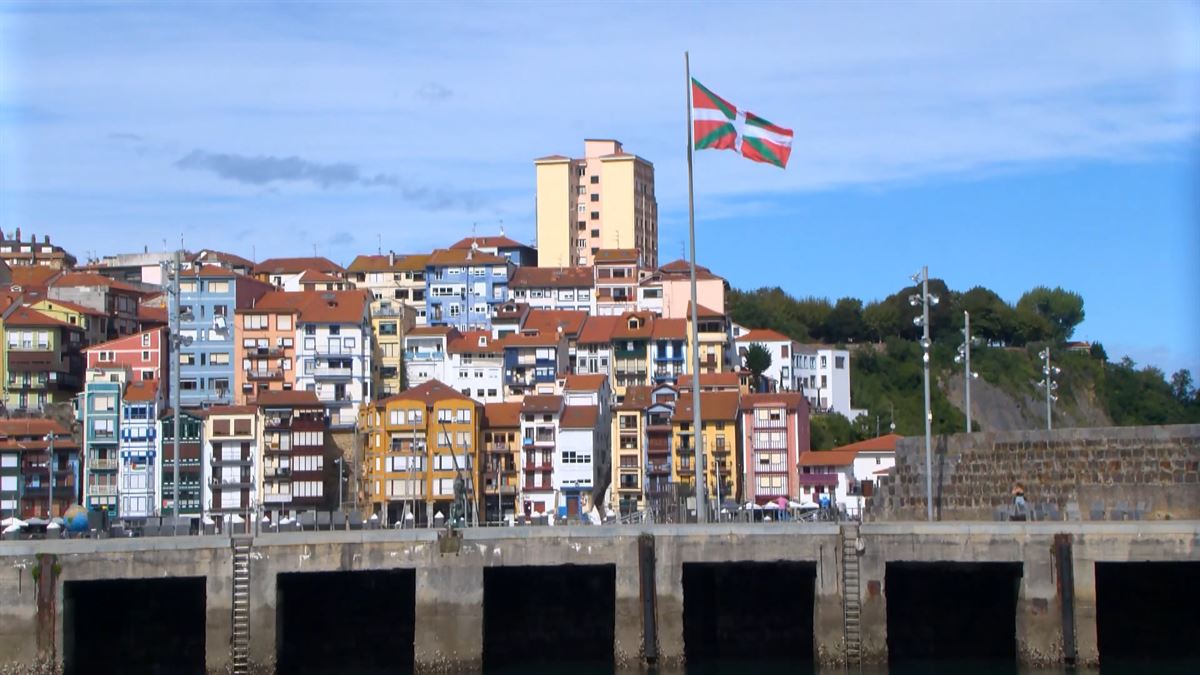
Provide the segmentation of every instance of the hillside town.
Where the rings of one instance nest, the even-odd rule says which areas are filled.
[[[849,352],[831,345],[800,344],[775,331],[732,323],[726,312],[727,280],[697,264],[695,313],[691,302],[689,261],[660,261],[653,165],[612,140],[586,140],[582,159],[555,155],[536,160],[536,247],[498,233],[466,236],[433,251],[364,253],[344,265],[323,257],[268,257],[259,261],[212,249],[117,254],[81,262],[62,247],[20,229],[0,235],[0,334],[4,416],[0,421],[0,514],[22,518],[58,516],[77,503],[104,523],[131,523],[172,515],[209,522],[293,522],[307,512],[349,512],[386,526],[505,523],[524,520],[594,522],[643,517],[665,522],[685,518],[696,485],[693,377],[699,379],[704,480],[714,513],[824,505],[854,514],[874,481],[894,463],[894,434],[821,453],[810,451],[809,417],[834,412],[852,419]],[[770,364],[757,373],[746,364],[750,348],[768,351]]]

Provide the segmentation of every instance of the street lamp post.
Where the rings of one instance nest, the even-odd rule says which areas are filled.
[[[1053,393],[1058,387],[1058,383],[1052,378],[1062,372],[1059,367],[1052,366],[1051,359],[1050,347],[1048,346],[1039,353],[1039,357],[1043,359],[1044,363],[1043,368],[1044,379],[1037,384],[1045,390],[1046,420],[1047,430],[1052,430],[1052,403],[1057,400],[1057,396]]]
[[[958,347],[958,354],[955,358],[956,363],[964,364],[965,407],[966,421],[966,433],[972,433],[972,420],[970,391],[972,379],[978,378],[978,373],[972,371],[970,364],[972,340],[970,332],[970,321],[969,312],[964,311],[964,343]]]
[[[342,457],[335,458],[334,462],[337,467],[338,481],[338,495],[337,510],[341,511],[343,503],[343,484],[344,478],[343,474]]]
[[[930,397],[930,350],[931,346],[930,331],[929,306],[938,304],[939,298],[935,295],[930,294],[928,286],[928,268],[924,265],[920,272],[910,278],[915,282],[920,282],[920,293],[908,296],[911,306],[921,306],[922,310],[921,316],[914,318],[914,324],[923,328],[923,335],[920,342],[922,348],[924,392],[926,488],[927,504],[927,520],[933,521],[933,513],[931,427],[932,417]]]
[[[53,520],[53,501],[54,479],[54,470],[53,466],[55,433],[52,431],[44,437],[48,442],[48,450],[47,465],[48,481],[47,485],[48,489],[48,503],[47,520]]]

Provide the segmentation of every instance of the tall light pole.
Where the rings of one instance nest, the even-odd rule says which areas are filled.
[[[1045,390],[1046,420],[1047,430],[1052,430],[1052,403],[1057,400],[1057,396],[1052,392],[1058,388],[1058,383],[1052,378],[1061,373],[1061,369],[1051,365],[1051,358],[1050,347],[1048,346],[1039,353],[1039,357],[1044,360],[1043,371],[1044,377],[1042,381],[1037,384]]]
[[[47,461],[48,483],[48,503],[47,520],[53,520],[53,500],[54,478],[53,457],[56,434],[52,431],[44,437],[48,442],[48,456]]]
[[[933,511],[931,429],[932,415],[930,397],[930,350],[931,346],[930,331],[929,308],[931,304],[936,305],[940,298],[929,293],[928,284],[928,268],[924,265],[920,272],[910,278],[915,282],[920,282],[920,293],[908,296],[911,306],[921,306],[922,310],[921,316],[914,318],[914,324],[923,327],[923,336],[920,342],[923,352],[924,407],[925,415],[925,448],[927,511],[927,520],[933,522]]]
[[[180,346],[184,344],[190,344],[191,340],[182,338],[180,325],[182,319],[180,277],[182,270],[182,251],[176,249],[173,262],[166,264],[170,277],[170,285],[168,289],[168,338],[169,344],[170,392],[173,420],[173,477],[172,514],[177,528],[179,515],[180,451]]]
[[[978,378],[978,373],[972,371],[970,363],[972,340],[970,332],[970,321],[969,312],[964,311],[964,343],[958,347],[958,354],[955,358],[955,363],[964,364],[964,372],[966,427],[967,434],[972,432],[971,404],[970,393],[972,379]]]

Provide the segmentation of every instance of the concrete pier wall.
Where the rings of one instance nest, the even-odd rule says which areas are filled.
[[[637,668],[645,656],[643,606],[653,607],[658,663],[681,663],[685,657],[683,566],[689,563],[798,561],[814,564],[814,650],[821,663],[837,663],[844,657],[841,540],[850,531],[833,524],[766,523],[757,525],[513,528],[478,529],[447,537],[436,531],[372,531],[268,534],[255,538],[251,557],[250,628],[252,662],[268,666],[275,661],[279,573],[412,569],[416,576],[414,654],[417,672],[448,672],[478,669],[483,660],[484,569],[497,566],[610,565],[615,569],[614,661],[621,668]],[[870,662],[887,661],[887,563],[892,562],[1009,562],[1021,564],[1015,631],[1019,660],[1031,665],[1063,662],[1063,592],[1056,560],[1055,535],[1070,541],[1074,639],[1079,664],[1096,664],[1097,658],[1095,562],[1200,561],[1200,521],[1132,523],[866,523],[860,527],[860,553],[863,657]],[[63,583],[116,578],[205,577],[207,592],[205,651],[209,671],[227,668],[232,628],[232,551],[228,539],[216,537],[0,543],[0,653],[7,662],[34,663],[40,656],[61,661],[64,646]],[[638,536],[653,538],[655,602],[642,603]],[[31,569],[44,567],[35,583]],[[47,587],[39,602],[38,582]]]

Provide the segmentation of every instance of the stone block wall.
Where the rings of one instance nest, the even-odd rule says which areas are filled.
[[[1091,519],[1093,508],[1102,505],[1105,519],[1112,519],[1118,506],[1146,506],[1145,519],[1200,519],[1200,425],[1174,425],[1170,426],[1090,428],[962,434],[934,437],[931,452],[935,518],[943,520],[993,520],[997,509],[1011,506],[1013,483],[1022,483],[1030,506],[1055,504],[1063,520],[1069,504],[1077,505],[1083,520]],[[869,520],[924,520],[926,516],[926,478],[924,437],[908,437],[897,443],[896,467],[881,483],[865,514]]]

